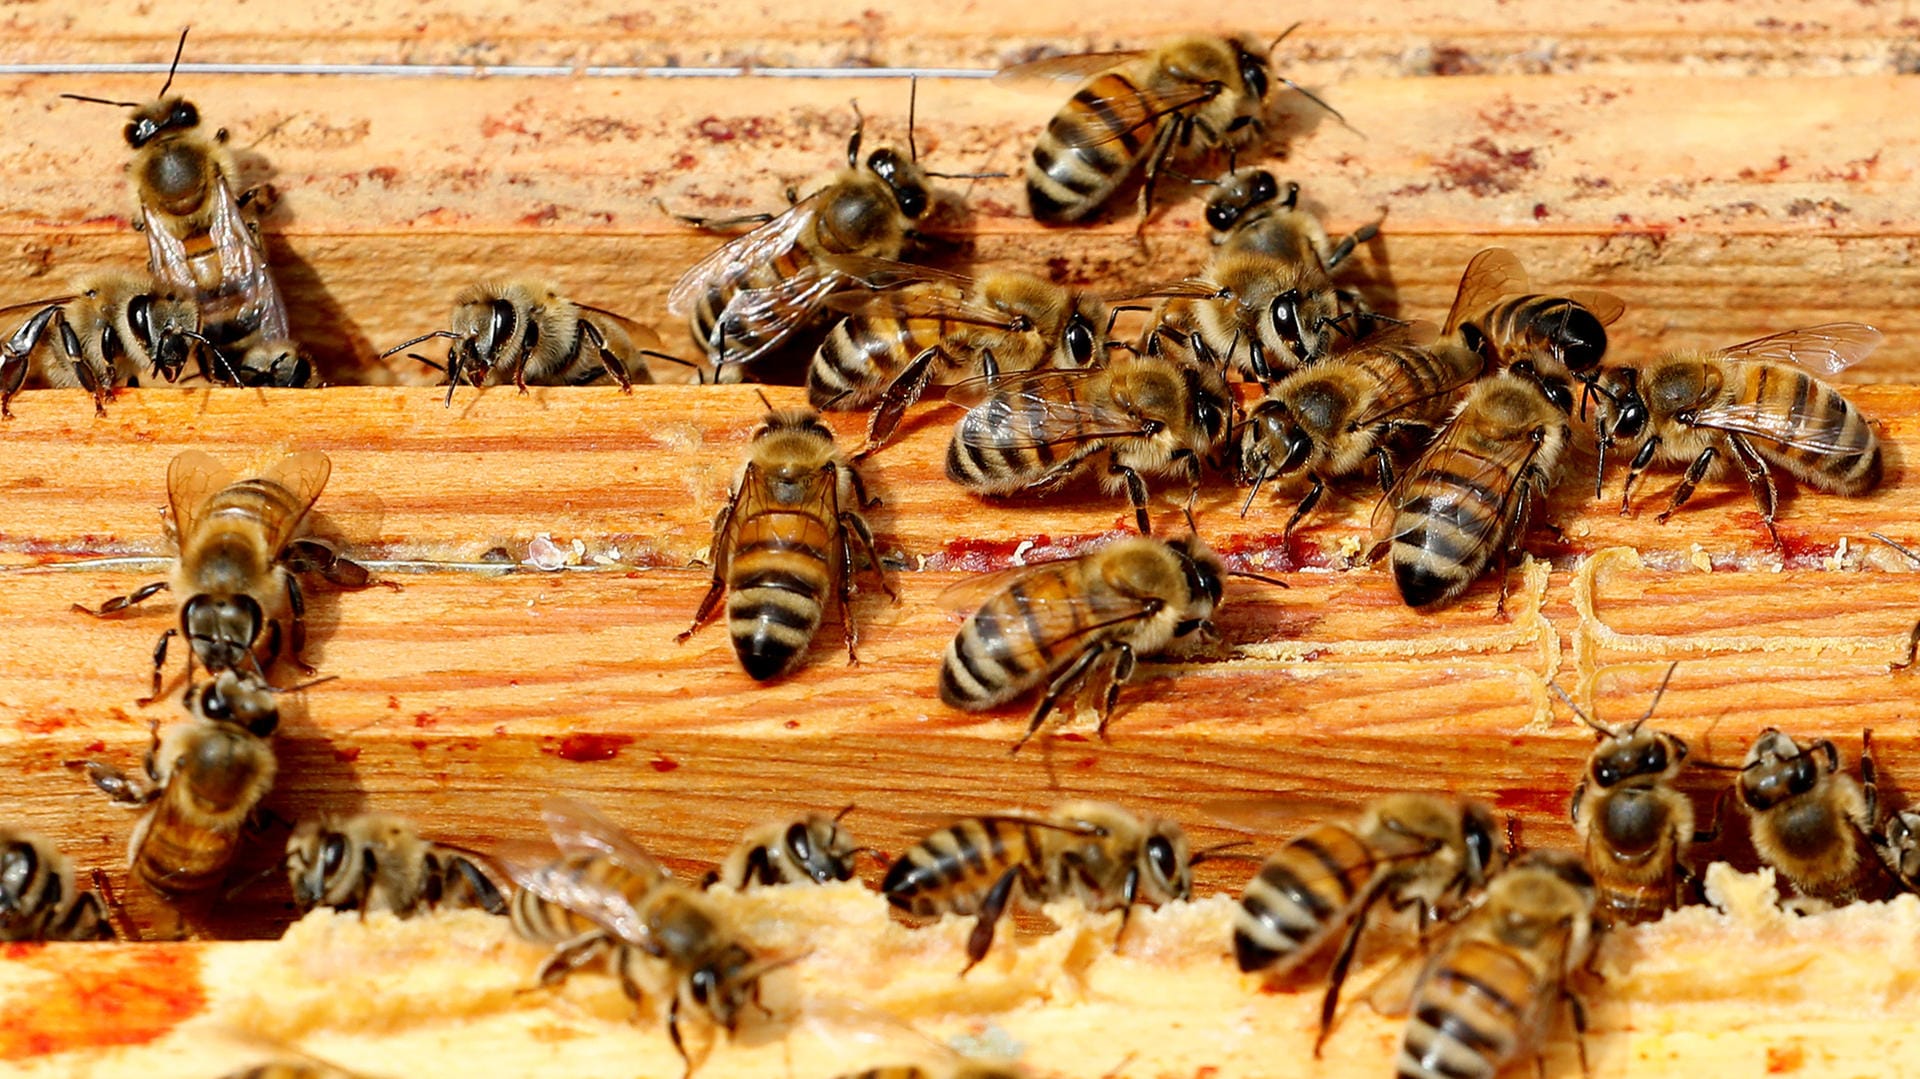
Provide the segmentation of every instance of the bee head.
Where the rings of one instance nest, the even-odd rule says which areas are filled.
[[[1506,847],[1498,840],[1497,829],[1491,811],[1484,804],[1468,801],[1461,816],[1461,841],[1466,855],[1462,873],[1470,883],[1479,885],[1502,869],[1506,858]]]
[[[729,942],[720,952],[688,974],[686,988],[692,1002],[709,1013],[716,1024],[730,1031],[734,1030],[739,1012],[754,998],[761,965],[743,945]]]
[[[252,647],[263,631],[265,619],[259,604],[251,596],[240,594],[221,597],[202,593],[191,597],[181,609],[181,629],[197,657],[211,671],[227,672],[247,662]]]
[[[1067,359],[1073,366],[1082,368],[1092,366],[1095,360],[1096,344],[1099,335],[1094,325],[1083,313],[1076,311],[1069,319],[1062,336],[1062,343]]]
[[[1610,435],[1623,438],[1636,438],[1645,431],[1650,419],[1649,407],[1639,390],[1636,368],[1620,367],[1605,371],[1599,384],[1612,391],[1610,396],[1603,394],[1609,400],[1613,418],[1610,429]]]
[[[228,668],[200,687],[189,690],[188,709],[198,716],[215,723],[228,723],[243,727],[256,736],[264,738],[274,734],[280,720],[276,690],[265,682],[250,676],[244,677]]]
[[[1139,852],[1137,871],[1139,878],[1136,894],[1139,900],[1153,906],[1175,900],[1185,900],[1191,898],[1192,884],[1191,859],[1187,840],[1182,829],[1170,820],[1154,820]]]
[[[810,879],[821,884],[852,879],[854,849],[834,819],[816,814],[803,821],[796,821],[787,828],[783,838],[786,856],[803,870]]]
[[[904,158],[891,148],[882,148],[873,152],[866,161],[866,167],[887,185],[902,215],[916,221],[925,216],[931,206],[931,196],[920,169],[909,160]]]
[[[1643,729],[1636,729],[1604,743],[1591,759],[1588,771],[1595,784],[1604,789],[1613,787],[1629,779],[1663,775],[1685,758],[1685,746],[1676,739]],[[1678,749],[1669,749],[1669,741],[1674,742]]]
[[[1200,542],[1197,536],[1190,536],[1183,540],[1168,544],[1179,559],[1185,576],[1189,596],[1196,600],[1204,599],[1208,611],[1220,604],[1223,593],[1224,566],[1216,556]]]
[[[1750,751],[1739,780],[1742,801],[1751,810],[1764,811],[1791,799],[1813,791],[1821,779],[1821,769],[1811,753],[1805,752],[1788,736],[1776,730],[1764,731]],[[1836,771],[1838,766],[1837,754],[1831,742],[1822,741],[1809,748],[1822,750],[1828,757],[1828,771]]]
[[[1209,198],[1205,212],[1206,219],[1210,227],[1219,232],[1228,232],[1253,210],[1280,197],[1280,187],[1273,174],[1263,169],[1233,170],[1221,180],[1215,193]],[[1298,191],[1298,184],[1289,182],[1287,201],[1282,205],[1290,207]]]
[[[132,149],[142,149],[165,133],[190,131],[199,125],[200,117],[196,106],[182,97],[164,98],[138,108],[124,130],[123,136]]]
[[[1251,52],[1242,45],[1235,43],[1237,69],[1249,95],[1256,99],[1265,99],[1270,88],[1270,62],[1267,56]]]

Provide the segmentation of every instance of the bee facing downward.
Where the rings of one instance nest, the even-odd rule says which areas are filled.
[[[152,692],[143,704],[159,697],[169,641],[182,635],[189,644],[187,678],[191,681],[196,659],[210,674],[244,667],[263,677],[282,653],[300,663],[305,641],[304,597],[296,574],[314,571],[340,587],[359,588],[371,583],[365,568],[337,554],[327,542],[296,535],[331,474],[331,459],[316,450],[286,455],[257,478],[235,481],[228,470],[204,452],[189,449],[174,458],[167,472],[172,531],[180,549],[172,579],[151,583],[91,610],[75,603],[74,610],[98,617],[113,616],[169,588],[182,598],[178,626],[164,632],[155,651]]]
[[[857,471],[840,456],[831,431],[810,410],[773,410],[754,433],[747,458],[727,502],[716,517],[711,548],[714,576],[689,628],[676,639],[683,642],[702,626],[726,592],[729,630],[743,669],[756,680],[765,681],[789,671],[800,661],[820,623],[828,593],[837,593],[850,662],[857,662],[850,609],[857,542],[891,597],[869,527],[859,511],[870,504]]]
[[[1010,814],[967,818],[932,833],[894,861],[881,888],[891,904],[919,918],[949,913],[979,916],[967,942],[968,970],[982,960],[992,946],[996,924],[1011,905],[1032,910],[1057,899],[1078,898],[1090,912],[1122,911],[1123,921],[1137,902],[1154,907],[1191,897],[1191,859],[1183,830],[1173,820],[1137,816],[1115,805],[1100,802],[1068,802],[1039,817]]]
[[[1864,854],[1872,843],[1877,823],[1877,801],[1870,763],[1864,769],[1868,783],[1862,784],[1840,770],[1839,754],[1831,741],[1823,739],[1803,748],[1785,733],[1769,727],[1755,741],[1737,778],[1737,791],[1750,819],[1751,842],[1762,860],[1789,882],[1800,896],[1840,904],[1857,899],[1873,865]]]
[[[317,906],[365,912],[385,909],[404,919],[421,909],[455,909],[474,907],[495,915],[506,913],[506,903],[493,883],[465,853],[423,839],[411,822],[388,814],[366,813],[343,819],[301,821],[287,840],[285,863],[297,910],[304,912]]]
[[[79,888],[71,862],[45,837],[0,825],[0,942],[112,940],[115,935],[100,893]]]

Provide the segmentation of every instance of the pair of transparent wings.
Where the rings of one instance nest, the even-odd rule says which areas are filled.
[[[209,196],[212,213],[207,232],[222,271],[219,291],[243,296],[239,316],[262,341],[284,341],[292,338],[284,302],[268,268],[267,258],[257,236],[246,222],[224,176],[216,175]],[[199,296],[207,293],[195,276],[186,243],[149,212],[146,231],[149,248],[149,271],[158,279]]]
[[[1855,322],[1836,322],[1773,334],[1724,348],[1712,355],[1726,361],[1793,366],[1814,374],[1837,374],[1871,354],[1884,338],[1875,327]],[[1811,422],[1787,409],[1761,401],[1719,401],[1691,411],[1686,422],[1691,426],[1755,437],[1794,449],[1819,454],[1857,453],[1862,447],[1857,440],[1845,437],[1848,426]]]
[[[767,287],[735,290],[715,323],[715,339],[705,343],[711,353],[726,343],[731,327],[752,329],[714,359],[717,364],[746,364],[762,358],[810,322],[822,309],[828,297],[849,283],[845,273],[811,260],[794,273]],[[814,227],[822,198],[816,191],[774,218],[733,239],[707,255],[684,274],[669,293],[668,308],[671,313],[685,318],[708,292],[727,289],[752,270],[788,255]]]
[[[1428,491],[1431,502],[1429,516],[1446,516],[1465,527],[1476,547],[1499,540],[1515,496],[1529,478],[1529,468],[1541,445],[1528,436],[1505,439],[1489,451],[1484,439],[1474,451],[1467,450],[1467,425],[1473,421],[1462,406],[1429,446],[1402,473],[1392,489],[1378,503],[1371,521],[1372,536],[1376,544],[1392,540],[1396,515],[1409,504],[1424,475],[1443,474],[1456,478],[1443,493]],[[1498,511],[1491,514],[1459,514],[1463,491],[1488,491],[1496,495]]]
[[[263,471],[257,480],[272,483],[292,493],[287,506],[267,505],[262,521],[269,549],[278,552],[290,541],[296,528],[322,492],[331,473],[331,461],[323,452],[310,450],[287,455]],[[208,454],[198,450],[186,450],[174,458],[168,469],[168,496],[177,536],[184,537],[194,534],[213,496],[237,482],[229,470]]]
[[[514,882],[542,899],[586,917],[628,943],[647,949],[651,937],[630,896],[609,884],[567,871],[555,862],[511,855],[501,859]],[[668,871],[634,842],[624,830],[589,805],[557,794],[542,801],[542,816],[555,846],[564,855],[582,855],[610,859],[621,868],[657,883],[671,879]]]
[[[1150,140],[1138,134],[1218,96],[1222,89],[1216,84],[1192,80],[1165,78],[1135,81],[1119,93],[1094,95],[1087,107],[1107,121],[1099,124],[1058,125],[1050,130],[1053,137],[1069,148],[1094,147],[1134,134],[1136,142],[1145,146]],[[1087,82],[1102,74],[1148,56],[1145,51],[1118,51],[1076,54],[1047,58],[1003,69],[992,79],[997,84],[1028,87]]]
[[[1463,322],[1483,313],[1502,300],[1531,293],[1528,275],[1517,256],[1504,248],[1487,248],[1476,254],[1465,269],[1454,301],[1440,332],[1452,336]],[[1592,290],[1574,290],[1561,294],[1588,309],[1604,325],[1611,325],[1625,312],[1625,303],[1611,294]]]
[[[1414,382],[1414,368],[1403,362],[1386,367],[1371,409],[1351,421],[1356,428],[1366,428],[1382,422],[1401,412],[1437,397],[1449,396],[1471,383],[1481,373],[1479,369],[1463,366],[1439,386],[1426,386]],[[1330,357],[1329,363],[1351,362],[1376,352],[1397,352],[1409,349],[1427,350],[1436,345],[1441,329],[1434,323],[1417,320],[1389,326],[1370,334]]]

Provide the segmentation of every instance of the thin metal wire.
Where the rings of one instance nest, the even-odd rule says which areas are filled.
[[[993,77],[994,69],[893,67],[664,67],[630,66],[406,64],[272,64],[181,63],[179,74],[371,76],[388,77],[438,77],[455,76],[521,78],[710,78],[883,79],[922,78],[980,79]],[[163,63],[27,63],[0,65],[0,75],[166,74],[170,66]]]
[[[547,570],[524,562],[443,561],[420,559],[355,559],[355,563],[372,571],[405,574],[427,574],[451,572],[497,575],[518,574],[536,575],[560,572],[629,572],[654,568],[619,562],[570,564]],[[125,571],[166,572],[174,565],[174,559],[169,556],[142,556],[107,556],[52,563],[0,567],[0,575],[43,575],[76,572]]]

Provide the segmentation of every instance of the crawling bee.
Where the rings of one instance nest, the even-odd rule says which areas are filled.
[[[1320,362],[1333,348],[1336,328],[1358,338],[1368,322],[1356,297],[1336,287],[1331,277],[1357,247],[1378,235],[1378,224],[1367,224],[1333,245],[1317,217],[1298,205],[1298,183],[1279,184],[1266,169],[1232,170],[1220,180],[1205,212],[1219,248],[1194,283],[1204,288],[1204,297],[1173,300],[1162,312],[1162,319],[1197,330],[1212,352],[1251,380],[1269,383],[1293,370]]]
[[[873,408],[865,454],[889,442],[905,413],[934,381],[1052,368],[1084,369],[1106,359],[1111,313],[1106,301],[1018,271],[987,270],[974,279],[922,267],[871,260],[834,259],[832,263],[867,287],[831,297],[827,305],[850,313],[832,329],[813,359],[807,378],[810,401],[818,409],[840,411]]]
[[[1151,51],[1096,53],[1049,58],[1002,70],[994,81],[1009,83],[1066,79],[1085,80],[1037,138],[1026,173],[1028,199],[1035,219],[1046,224],[1076,223],[1097,213],[1144,163],[1146,173],[1140,196],[1142,222],[1151,214],[1155,185],[1163,169],[1217,149],[1233,150],[1249,143],[1261,127],[1262,115],[1274,77],[1269,56],[1279,40],[1261,52],[1246,37],[1186,37]]]
[[[1457,597],[1496,559],[1500,562],[1502,610],[1506,593],[1506,559],[1525,537],[1537,504],[1543,502],[1555,481],[1572,435],[1568,414],[1542,387],[1565,385],[1509,369],[1477,381],[1437,438],[1380,502],[1373,519],[1375,553],[1390,547],[1395,582],[1406,604],[1417,608],[1432,607]]]
[[[1227,439],[1233,404],[1226,383],[1212,362],[1192,362],[1176,351],[1160,351],[1163,336],[1154,337],[1155,347],[1143,354],[1114,356],[1104,366],[1082,371],[1046,370],[965,381],[952,389],[946,399],[969,408],[956,427],[946,458],[946,476],[966,489],[980,495],[1040,494],[1055,491],[1105,455],[1101,484],[1111,492],[1126,491],[1141,535],[1151,534],[1144,475],[1166,474],[1182,468],[1190,481],[1189,508],[1199,489],[1202,457],[1211,456]]]
[[[551,983],[595,954],[612,948],[624,990],[637,1002],[641,994],[630,968],[642,956],[658,960],[674,977],[675,985],[666,1022],[673,1045],[691,1068],[679,1025],[682,1010],[701,1011],[716,1025],[733,1033],[746,1006],[759,1007],[760,978],[794,959],[765,959],[698,891],[670,877],[613,824],[586,805],[556,796],[543,803],[543,812],[562,860],[533,870],[514,869],[519,888],[512,905],[514,927],[532,940],[564,942],[542,968],[542,983]]]
[[[1808,373],[1807,367],[1836,372],[1874,351],[1882,334],[1865,324],[1842,322],[1774,334],[1710,353],[1680,352],[1642,368],[1610,367],[1602,381],[1601,467],[1606,447],[1618,439],[1639,439],[1622,492],[1622,515],[1628,513],[1633,482],[1653,461],[1687,462],[1687,469],[1659,520],[1663,522],[1690,498],[1698,482],[1731,460],[1744,475],[1776,546],[1781,542],[1774,524],[1777,501],[1773,468],[1782,468],[1807,484],[1846,495],[1860,495],[1877,487],[1883,475],[1882,450],[1869,422],[1838,390]]]
[[[281,691],[254,676],[226,668],[205,683],[188,687],[184,699],[191,719],[171,726],[163,739],[157,719],[143,764],[144,784],[97,760],[83,763],[88,778],[118,804],[150,807],[133,831],[129,845],[129,863],[134,875],[158,893],[171,897],[203,893],[219,886],[238,850],[244,830],[274,783],[278,764],[268,740],[281,722],[277,696],[312,685]]]
[[[155,650],[152,691],[143,704],[159,697],[169,641],[178,634],[189,643],[187,678],[191,681],[196,660],[212,673],[244,667],[264,675],[283,652],[298,663],[305,643],[304,599],[297,573],[315,572],[341,587],[358,588],[371,583],[365,568],[337,554],[324,540],[295,536],[330,476],[331,462],[323,452],[305,451],[285,456],[257,478],[235,481],[227,470],[206,453],[190,449],[173,458],[168,470],[172,530],[180,549],[172,579],[152,583],[91,609],[75,603],[74,610],[98,617],[112,616],[170,588],[182,597],[178,627],[164,631]]]
[[[967,943],[968,971],[985,957],[993,942],[996,925],[1010,905],[1033,910],[1050,901],[1076,897],[1091,912],[1122,911],[1123,923],[1136,902],[1153,907],[1191,897],[1191,859],[1185,834],[1176,822],[1160,817],[1139,817],[1117,806],[1100,802],[1067,802],[1040,816],[1005,814],[966,818],[932,833],[894,861],[881,887],[892,906],[927,919],[948,913],[979,916]]]
[[[1433,918],[1445,918],[1505,865],[1506,851],[1499,843],[1491,811],[1482,803],[1453,801],[1419,794],[1398,794],[1376,799],[1355,822],[1325,822],[1291,840],[1266,862],[1249,883],[1234,916],[1233,946],[1240,970],[1285,975],[1320,953],[1337,935],[1341,938],[1324,996],[1316,1056],[1329,1031],[1344,980],[1376,902],[1384,899],[1393,911],[1415,906],[1422,928]]]
[[[1251,483],[1247,506],[1267,479],[1305,472],[1311,485],[1285,526],[1286,536],[1316,507],[1330,481],[1371,468],[1385,494],[1393,489],[1396,474],[1393,453],[1397,435],[1430,431],[1445,420],[1458,392],[1480,374],[1484,365],[1477,355],[1453,343],[1433,340],[1435,327],[1427,323],[1411,323],[1371,335],[1354,346],[1284,377],[1250,410],[1238,444],[1242,478]]]
[[[869,849],[858,846],[839,823],[854,808],[851,804],[833,816],[810,812],[798,818],[768,822],[751,829],[731,852],[719,870],[708,878],[707,884],[720,883],[739,891],[754,886],[815,883],[822,884],[853,879],[856,855]]]
[[[159,97],[145,105],[63,93],[66,98],[134,109],[123,136],[135,155],[127,168],[138,194],[134,225],[147,235],[150,274],[161,282],[190,293],[199,307],[202,331],[215,347],[238,356],[252,343],[282,343],[291,339],[286,309],[253,224],[241,213],[244,206],[265,194],[260,188],[234,193],[238,172],[222,128],[209,139],[200,131],[201,117],[195,105],[179,96],[167,96],[187,38],[184,30]]]
[[[1825,738],[1802,748],[1783,732],[1767,727],[1751,747],[1737,779],[1737,792],[1751,820],[1751,840],[1762,861],[1776,870],[1803,897],[1839,904],[1858,898],[1872,868],[1863,848],[1871,845],[1877,822],[1877,798],[1869,764],[1864,785],[1841,771],[1837,749]]]
[[[473,906],[495,915],[506,913],[506,904],[495,885],[465,853],[423,839],[410,821],[387,814],[367,813],[343,819],[308,819],[297,826],[287,841],[285,864],[297,908],[303,912],[318,906],[362,912],[384,910],[405,918],[422,909],[459,909]]]
[[[109,940],[115,936],[101,892],[79,889],[72,864],[46,837],[0,825],[0,942]],[[95,883],[104,887],[104,879],[96,872]]]
[[[724,590],[728,597],[729,631],[743,668],[757,681],[767,681],[793,668],[803,656],[822,619],[826,595],[837,593],[850,662],[855,661],[856,637],[850,615],[856,540],[890,596],[871,532],[859,510],[870,504],[858,472],[841,457],[830,430],[809,410],[771,410],[753,436],[749,456],[724,507],[716,517],[712,542],[713,578],[690,627],[676,638],[684,642],[710,617]]]
[[[854,284],[847,275],[831,266],[829,258],[846,255],[898,260],[921,236],[917,228],[933,211],[936,199],[929,180],[940,175],[920,168],[913,136],[913,106],[910,102],[907,157],[888,147],[875,150],[863,163],[860,158],[864,119],[858,114],[848,148],[846,169],[783,213],[720,221],[688,216],[680,219],[703,229],[757,222],[759,226],[723,245],[684,274],[668,295],[669,312],[688,318],[693,339],[714,366],[718,382],[740,382],[749,366],[820,322],[827,297]]]
[[[1693,803],[1673,785],[1688,755],[1687,744],[1673,734],[1644,727],[1673,673],[1671,665],[1646,713],[1628,727],[1608,727],[1582,712],[1557,685],[1553,687],[1581,721],[1596,731],[1599,738],[1570,802],[1570,815],[1596,887],[1597,917],[1608,925],[1653,921],[1680,904],[1679,883],[1688,872],[1687,857],[1692,843],[1711,841],[1715,832],[1697,833]]]
[[[660,342],[650,329],[611,311],[570,300],[549,283],[532,280],[511,280],[470,285],[455,297],[450,329],[432,331],[382,353],[383,359],[436,337],[450,340],[445,367],[449,405],[455,388],[463,380],[476,387],[510,382],[524,392],[529,385],[588,385],[611,381],[625,388],[654,381],[644,356],[672,359],[659,352]]]
[[[1492,879],[1483,898],[1446,936],[1420,973],[1396,1065],[1397,1079],[1492,1079],[1508,1062],[1539,1049],[1555,1018],[1555,1006],[1563,1001],[1573,1010],[1576,1029],[1584,1031],[1584,1011],[1569,985],[1571,974],[1585,963],[1593,943],[1594,884],[1576,856],[1560,851],[1536,851],[1520,856],[1511,868]]]
[[[1886,866],[1902,887],[1911,892],[1920,892],[1920,812],[1905,810],[1889,817],[1882,826],[1876,846]]]
[[[940,698],[951,707],[973,712],[995,708],[1040,687],[1043,692],[1025,732],[1013,746],[1017,753],[1061,700],[1093,687],[1101,703],[1099,729],[1103,734],[1120,689],[1133,675],[1137,656],[1157,653],[1178,637],[1212,633],[1211,615],[1222,599],[1225,564],[1195,536],[1180,540],[1126,537],[1074,558],[1025,566],[967,584],[969,590],[992,589],[945,650],[940,677]]]
[[[1626,307],[1616,296],[1586,289],[1553,295],[1531,293],[1528,277],[1518,258],[1503,248],[1488,248],[1475,255],[1466,268],[1441,333],[1484,357],[1490,365],[1522,364],[1539,374],[1544,386],[1565,385],[1569,379],[1583,384],[1582,418],[1608,344],[1605,327],[1618,320]]]
[[[108,274],[79,283],[72,293],[5,309],[38,308],[0,347],[0,416],[10,416],[10,402],[33,372],[53,388],[85,387],[93,396],[99,415],[118,386],[137,385],[142,377],[176,381],[191,360],[197,357],[202,378],[237,382],[240,376],[217,354],[210,366],[200,331],[199,309],[190,292],[137,274]]]

